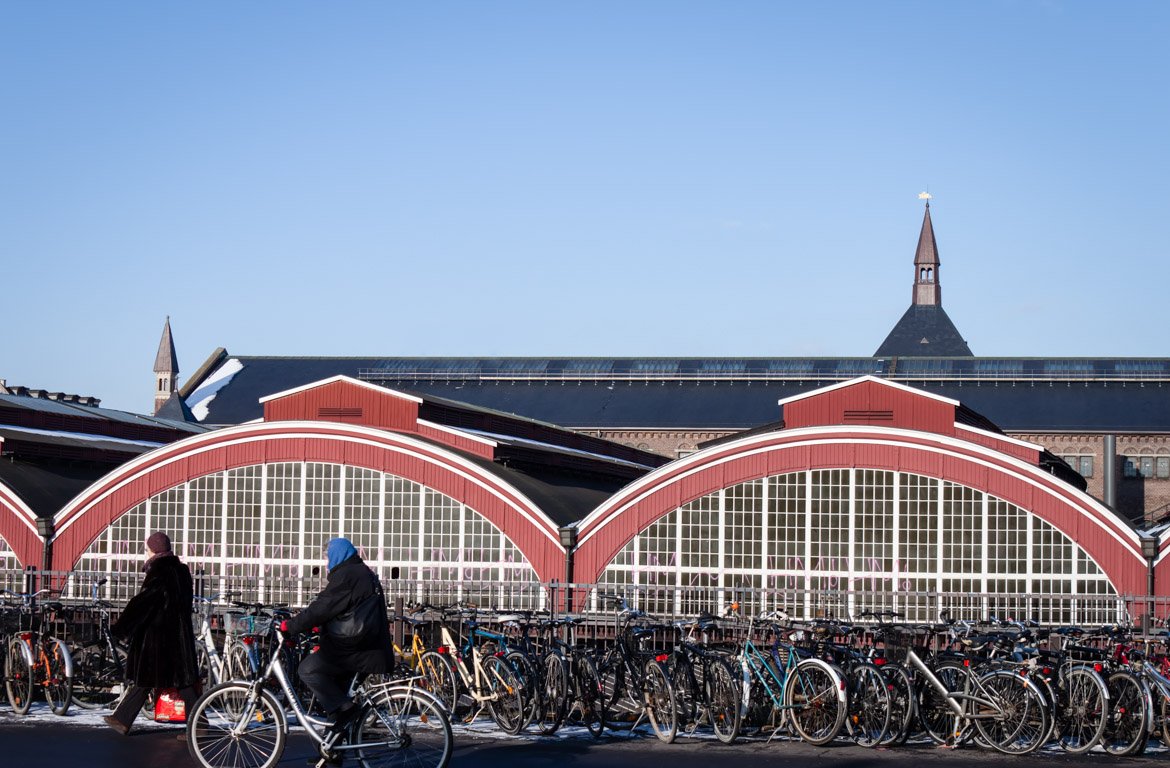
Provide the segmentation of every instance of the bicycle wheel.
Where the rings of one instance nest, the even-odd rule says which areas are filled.
[[[847,678],[848,712],[846,720],[846,729],[856,744],[866,747],[875,747],[881,744],[889,726],[891,715],[890,695],[885,679],[875,665],[867,663],[859,663],[849,670]]]
[[[634,711],[629,697],[626,693],[627,689],[625,666],[619,651],[611,649],[603,658],[598,667],[598,671],[601,688],[601,696],[602,718],[606,726],[612,730],[624,731],[632,728],[638,714]]]
[[[1144,750],[1149,734],[1150,708],[1148,692],[1141,680],[1129,672],[1119,671],[1111,674],[1107,679],[1110,695],[1110,714],[1101,743],[1107,753],[1120,756],[1138,754]]]
[[[650,724],[659,740],[671,744],[677,735],[678,720],[675,708],[675,695],[665,665],[651,658],[644,666],[643,678],[643,701]]]
[[[360,764],[365,768],[446,768],[453,750],[453,738],[449,719],[441,703],[425,694],[405,689],[383,689],[369,697],[371,707],[354,727],[352,741]]]
[[[898,665],[886,664],[880,668],[890,695],[890,722],[881,744],[887,746],[904,744],[913,729],[916,716],[916,701],[910,676],[904,668]]]
[[[123,688],[122,671],[124,666],[119,659],[114,659],[103,645],[92,644],[73,650],[72,655],[74,668],[73,685],[73,704],[84,709],[95,709],[109,706],[120,697]]]
[[[551,735],[556,732],[564,721],[570,694],[570,686],[566,660],[559,652],[549,652],[543,657],[540,679],[540,705],[535,721],[539,732],[543,735]]]
[[[1072,754],[1082,754],[1092,749],[1102,738],[1107,724],[1109,712],[1109,693],[1106,681],[1093,669],[1085,667],[1073,667],[1064,676],[1055,714],[1059,720],[1057,742],[1063,750]]]
[[[602,736],[605,726],[603,700],[603,688],[596,664],[589,656],[578,654],[573,660],[573,700],[566,717],[570,723],[583,724],[594,738]]]
[[[535,666],[523,652],[517,651],[511,651],[504,656],[504,660],[512,669],[520,685],[520,696],[524,705],[522,730],[535,720],[538,713],[543,705],[540,677]]]
[[[956,746],[964,743],[970,739],[974,733],[974,726],[969,718],[956,715],[949,705],[949,699],[941,693],[925,679],[918,693],[916,705],[921,726],[930,738],[938,744]],[[933,668],[932,672],[947,691],[968,692],[973,686],[972,675],[969,669],[957,663],[948,662],[940,664]],[[960,704],[965,711],[968,706]]]
[[[235,642],[230,647],[226,653],[224,666],[226,675],[229,681],[247,681],[253,678],[252,668],[247,647],[243,643]]]
[[[215,687],[203,694],[194,705],[188,717],[188,750],[202,768],[271,768],[279,762],[285,746],[287,724],[281,707],[271,692],[261,688],[254,691],[251,685],[238,682],[228,682]]]
[[[1159,708],[1161,729],[1157,732],[1164,746],[1170,744],[1170,698],[1163,694],[1159,694],[1160,704]]]
[[[684,652],[678,651],[672,653],[667,663],[667,669],[675,696],[675,709],[679,723],[684,728],[696,721],[698,705],[700,698],[695,666]]]
[[[57,715],[62,716],[66,714],[72,702],[73,692],[72,659],[67,648],[63,642],[54,638],[48,638],[42,646],[40,667],[45,676],[44,680],[45,694],[52,712]]]
[[[742,678],[735,675],[730,664],[722,659],[716,658],[709,661],[705,679],[706,689],[707,711],[714,733],[720,742],[730,744],[735,741],[739,734],[742,720],[742,701],[743,697]]]
[[[33,690],[34,668],[28,657],[28,646],[18,638],[13,638],[8,645],[4,668],[6,693],[10,705],[16,714],[24,715],[29,711]]]
[[[454,717],[458,701],[459,688],[458,680],[451,663],[447,657],[434,651],[427,651],[421,657],[419,663],[419,670],[423,677],[422,684],[424,688],[437,698],[448,710]]]
[[[525,727],[527,714],[526,705],[521,692],[521,683],[512,667],[499,657],[492,655],[483,660],[484,675],[491,698],[487,703],[489,713],[501,730],[510,735],[516,735]]]
[[[795,731],[804,741],[817,746],[828,744],[838,735],[844,725],[846,714],[846,707],[842,681],[835,671],[825,662],[815,659],[804,659],[786,676],[783,700]]]
[[[1006,754],[1028,754],[1043,745],[1049,732],[1049,706],[1031,681],[1011,670],[996,670],[979,677],[979,692],[995,703],[994,717],[975,717],[975,726],[980,735],[995,749]]]

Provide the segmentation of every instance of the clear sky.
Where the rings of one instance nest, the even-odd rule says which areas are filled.
[[[153,391],[152,366],[164,320],[170,315],[184,382],[218,346],[242,355],[675,356],[871,356],[909,304],[924,189],[931,192],[944,306],[977,356],[1169,356],[1170,2],[1023,0],[845,2],[591,0],[587,2],[125,2],[0,0],[0,308],[0,377],[13,384],[96,396],[113,408],[149,413]]]

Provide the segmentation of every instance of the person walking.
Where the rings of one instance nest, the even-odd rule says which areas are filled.
[[[196,645],[192,623],[193,583],[189,568],[173,553],[170,537],[160,530],[151,534],[146,543],[149,555],[143,567],[145,577],[138,593],[131,599],[110,631],[115,637],[128,639],[126,671],[130,687],[112,714],[103,718],[108,725],[123,735],[128,734],[136,717],[153,689],[176,688],[189,714],[198,696],[198,675]]]
[[[295,616],[282,622],[281,629],[288,634],[304,633],[314,627],[320,627],[319,650],[308,655],[298,666],[299,677],[313,693],[335,729],[340,729],[359,714],[359,709],[348,696],[348,684],[356,673],[390,673],[395,665],[384,593],[378,577],[362,560],[353,544],[347,538],[333,538],[326,547],[328,577],[326,586],[310,604]]]

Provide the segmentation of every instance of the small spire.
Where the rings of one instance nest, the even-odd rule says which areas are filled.
[[[179,367],[168,315],[167,316],[154,365],[155,388],[153,414],[157,415],[172,395],[177,393]]]
[[[914,261],[915,275],[912,305],[941,305],[941,287],[939,279],[939,270],[940,262],[930,212],[930,194],[923,192],[918,197],[926,200],[924,217]]]
[[[157,373],[168,373],[175,374],[179,373],[179,368],[168,315],[166,319],[153,370]]]

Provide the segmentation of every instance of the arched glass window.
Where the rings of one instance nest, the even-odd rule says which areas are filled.
[[[14,578],[19,577],[22,567],[14,552],[6,540],[0,535],[0,574],[12,574]],[[23,584],[12,584],[0,583],[0,588],[5,588],[23,592]]]
[[[208,593],[242,589],[249,599],[304,605],[325,581],[323,547],[332,538],[345,535],[357,546],[364,560],[386,580],[396,565],[402,578],[435,603],[460,597],[464,588],[487,583],[496,589],[524,589],[537,583],[537,576],[519,549],[494,525],[476,511],[432,489],[392,474],[339,464],[293,462],[251,466],[205,475],[159,493],[117,518],[81,556],[76,569],[111,574],[136,572],[143,563],[143,542],[152,530],[168,531],[176,545],[176,551],[193,571],[205,574]],[[436,597],[440,583],[447,593]]]
[[[910,620],[935,621],[945,612],[957,618],[1013,617],[1051,622],[1098,623],[1118,620],[1116,593],[1099,566],[1075,543],[1044,520],[1019,507],[969,487],[921,475],[868,469],[823,469],[775,476],[722,489],[667,513],[634,537],[605,569],[598,582],[639,596],[647,610],[666,613],[717,612],[733,600],[745,604],[749,611],[781,608],[796,616],[854,616],[862,610],[898,610]]]

